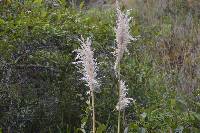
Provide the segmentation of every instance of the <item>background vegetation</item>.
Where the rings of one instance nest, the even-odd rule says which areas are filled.
[[[99,133],[104,132],[112,133],[116,132],[117,124],[117,112],[115,108],[117,101],[116,79],[113,68],[114,62],[114,58],[112,54],[115,43],[115,35],[114,31],[116,15],[112,5],[108,7],[104,5],[98,8],[91,8],[85,3],[80,1],[72,5],[71,2],[61,0],[55,1],[47,0],[49,1],[36,0],[18,1],[4,0],[0,2],[0,116],[0,126],[3,132],[23,132],[27,133],[32,132],[81,132],[81,127],[88,133],[91,128],[91,121],[90,112],[87,106],[87,88],[80,79],[82,76],[72,62],[75,62],[75,54],[73,50],[78,48],[80,44],[77,39],[82,35],[85,37],[91,36],[95,50],[95,56],[99,65],[100,69],[98,73],[101,84],[101,93],[96,95],[96,112],[98,131]],[[199,86],[200,68],[199,64],[200,54],[200,30],[199,23],[200,13],[199,2],[194,0],[152,0],[151,2],[143,0],[134,0],[130,16],[134,18],[131,24],[131,34],[134,36],[140,36],[138,41],[131,43],[128,48],[129,52],[124,58],[121,72],[128,85],[129,91],[129,96],[137,100],[130,107],[126,109],[126,115],[123,121],[123,127],[129,127],[129,133],[159,133],[167,132],[186,133],[200,133],[200,90]],[[122,5],[125,11],[127,7]]]

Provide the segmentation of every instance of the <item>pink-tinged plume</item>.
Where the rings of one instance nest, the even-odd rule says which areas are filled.
[[[133,99],[132,98],[128,98],[125,96],[129,93],[127,92],[128,90],[125,85],[125,82],[124,81],[120,81],[120,89],[119,87],[120,91],[118,92],[120,92],[119,96],[119,100],[116,107],[117,110],[120,111],[124,110],[127,106],[128,107],[132,100],[133,102]]]
[[[77,55],[76,60],[80,60],[76,62],[76,64],[79,63],[83,64],[82,65],[82,69],[79,70],[84,74],[82,75],[84,75],[82,79],[83,80],[84,80],[88,83],[85,85],[89,86],[90,90],[91,91],[95,91],[95,89],[98,85],[98,83],[96,79],[97,74],[96,70],[97,72],[97,64],[94,58],[94,54],[92,50],[91,45],[92,43],[90,38],[87,38],[86,42],[82,36],[81,39],[78,40],[81,42],[81,48],[74,51],[78,52],[77,53]]]
[[[131,18],[128,17],[128,13],[123,13],[120,9],[118,2],[116,2],[117,8],[117,18],[115,31],[116,35],[116,39],[117,47],[114,53],[116,57],[115,65],[114,67],[116,71],[118,64],[119,64],[121,59],[122,59],[124,52],[127,51],[127,47],[128,43],[130,43],[131,40],[136,40],[136,38],[133,38],[130,34],[129,29],[130,31],[129,23],[131,19]]]

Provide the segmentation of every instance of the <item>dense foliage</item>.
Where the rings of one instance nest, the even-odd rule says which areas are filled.
[[[117,101],[117,80],[114,73],[114,59],[113,54],[115,43],[115,35],[114,31],[116,15],[114,9],[90,9],[86,10],[84,3],[82,3],[74,9],[69,7],[67,2],[63,0],[58,1],[57,4],[46,1],[39,0],[19,2],[6,0],[0,3],[0,116],[0,128],[5,132],[82,132],[81,131],[89,132],[91,128],[91,112],[87,105],[88,96],[86,87],[84,82],[80,80],[82,76],[73,63],[75,60],[75,54],[73,51],[79,47],[80,43],[78,40],[82,34],[85,37],[91,37],[95,51],[95,56],[99,67],[98,76],[101,85],[100,88],[101,93],[97,93],[95,97],[96,101],[97,133],[104,132],[115,133],[117,126],[117,112],[115,108]],[[136,1],[137,6],[131,11],[130,16],[134,18],[131,24],[131,34],[138,37],[137,41],[131,43],[128,47],[129,53],[124,56],[121,66],[121,70],[122,78],[126,80],[129,91],[128,95],[136,100],[131,106],[126,109],[122,127],[129,127],[129,132],[149,133],[168,132],[186,133],[192,132],[196,133],[200,132],[200,101],[199,74],[200,70],[199,57],[199,41],[200,36],[199,31],[199,23],[200,11],[197,4],[193,3],[189,4],[184,0],[180,0],[165,2],[168,0],[154,0],[148,3]]]

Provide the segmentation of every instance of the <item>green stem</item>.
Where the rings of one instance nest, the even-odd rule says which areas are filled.
[[[95,133],[96,129],[95,128],[95,111],[94,102],[95,104],[94,98],[94,94],[93,89],[91,93],[92,99],[92,109],[93,115],[92,119],[93,121],[93,133]]]
[[[120,64],[118,64],[118,69],[117,67],[118,72],[118,76],[119,88],[118,86],[119,90],[118,89],[119,95],[118,93],[119,96],[119,101],[120,103],[120,92],[121,94],[120,85]],[[119,108],[118,117],[118,132],[116,133],[120,133],[121,117],[120,106],[120,105],[119,103]]]

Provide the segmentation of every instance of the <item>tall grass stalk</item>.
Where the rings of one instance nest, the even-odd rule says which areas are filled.
[[[127,46],[130,41],[135,39],[130,35],[129,30],[130,29],[129,24],[130,19],[128,16],[128,14],[123,13],[120,9],[118,2],[119,1],[116,1],[117,17],[115,33],[116,33],[116,40],[117,46],[114,53],[116,57],[114,68],[116,72],[116,75],[118,79],[119,85],[119,89],[118,93],[119,97],[119,100],[116,107],[118,111],[118,124],[117,133],[120,133],[121,125],[121,111],[125,110],[126,107],[130,104],[131,100],[134,100],[131,98],[127,98],[126,96],[128,92],[127,91],[125,84],[125,82],[121,80],[120,67],[120,63],[124,53],[125,52],[127,51]]]
[[[76,60],[79,60],[75,63],[77,64],[81,63],[82,64],[82,68],[80,70],[83,74],[84,75],[82,79],[86,81],[86,84],[90,89],[88,93],[90,96],[92,100],[92,128],[93,133],[97,132],[96,131],[95,121],[95,98],[94,94],[95,88],[99,87],[98,86],[98,83],[96,79],[97,73],[97,64],[93,56],[94,56],[93,49],[92,51],[91,45],[92,43],[90,38],[87,38],[86,42],[82,36],[80,40],[79,40],[81,43],[81,48],[76,50],[77,54]]]
[[[118,84],[118,89],[119,87],[118,92],[120,94],[118,94],[120,98],[121,89],[120,88],[120,64],[118,64],[118,66],[117,70],[118,74],[117,73],[118,77],[118,81],[119,79]],[[118,127],[117,132],[120,133],[121,117],[121,112],[119,109],[118,114]],[[120,108],[120,107],[119,106],[119,108]]]

